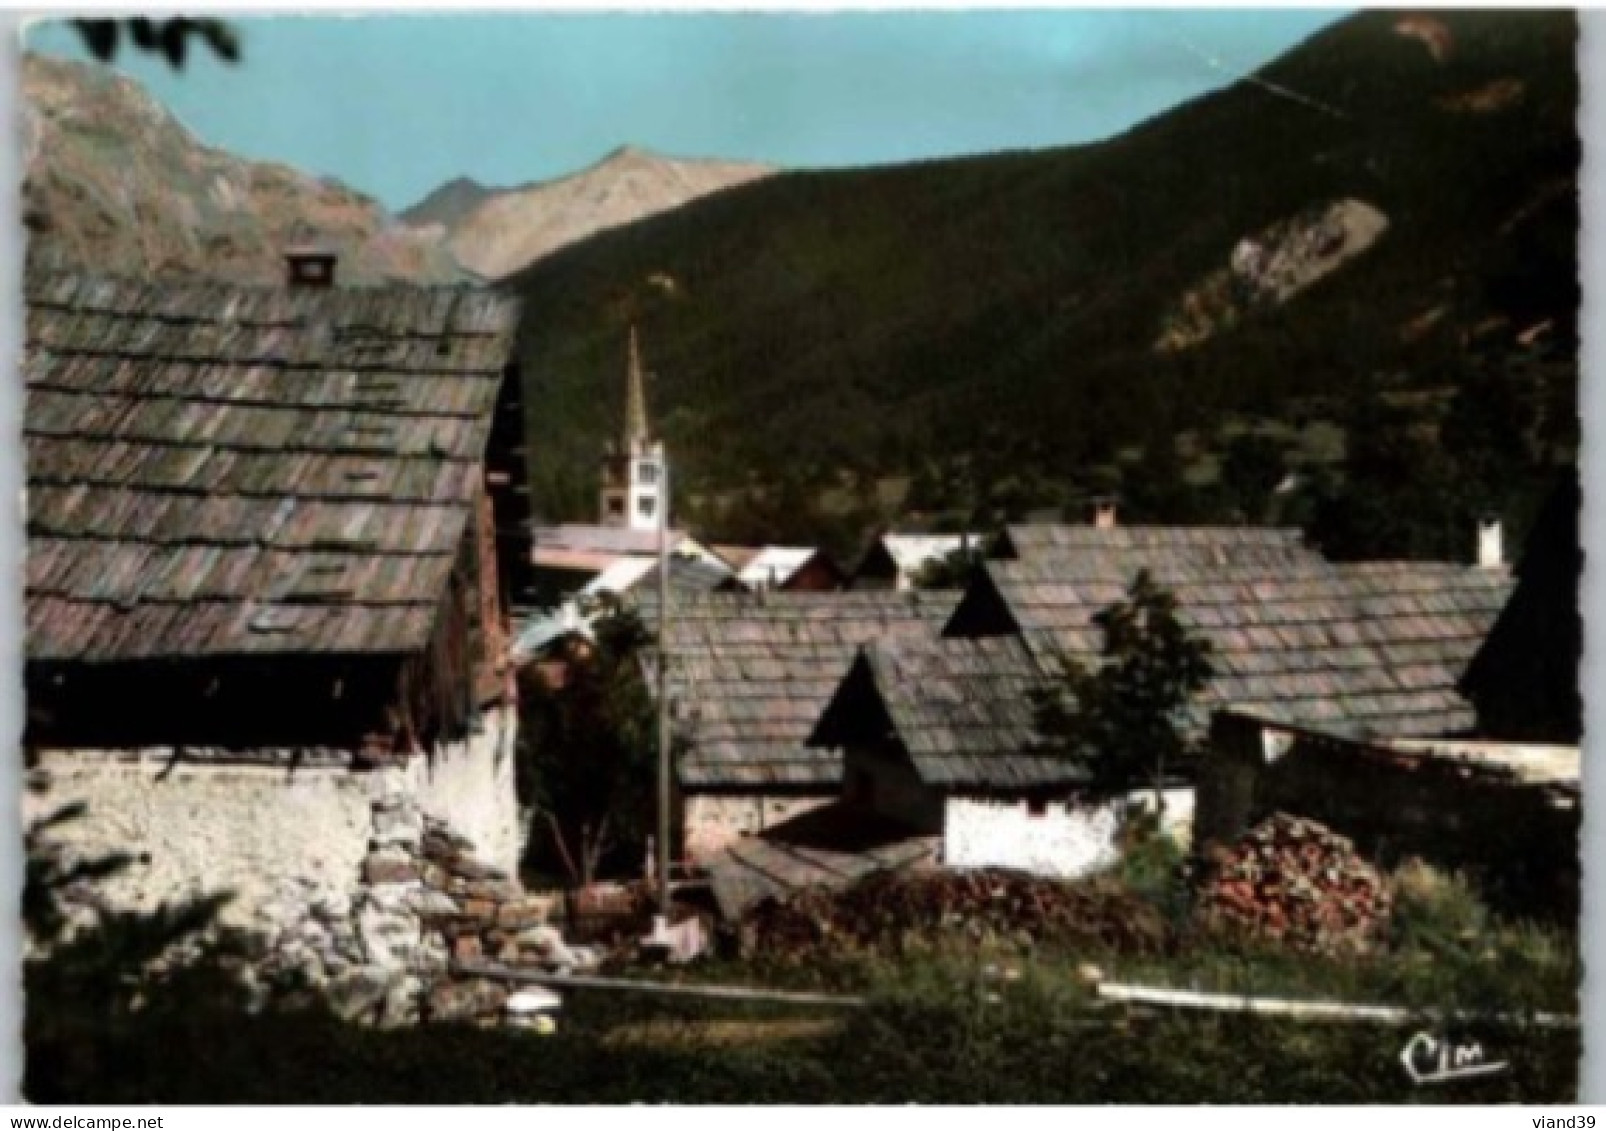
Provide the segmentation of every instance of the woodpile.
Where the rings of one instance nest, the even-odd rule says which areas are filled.
[[[1205,929],[1317,953],[1360,953],[1372,948],[1383,935],[1391,909],[1391,895],[1384,876],[1357,854],[1351,841],[1316,822],[1278,813],[1252,829],[1230,848],[1217,852],[1202,874],[1195,911]]]
[[[1044,944],[1099,945],[1129,952],[1158,952],[1167,944],[1167,923],[1152,905],[1111,883],[1098,881],[1066,882],[1002,869],[944,870],[875,874],[845,889],[803,888],[781,901],[768,901],[752,909],[742,925],[743,943],[757,954],[805,959],[820,948],[873,950],[892,953],[946,942],[975,943],[1001,942],[1027,948]]]

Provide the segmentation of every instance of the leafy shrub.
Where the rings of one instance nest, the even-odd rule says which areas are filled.
[[[1418,859],[1412,859],[1401,865],[1391,877],[1395,898],[1392,925],[1393,944],[1398,950],[1416,949],[1439,953],[1465,950],[1484,941],[1490,928],[1491,918],[1476,889],[1465,876],[1436,868]]]
[[[1121,885],[1132,893],[1156,906],[1175,928],[1186,922],[1191,903],[1190,891],[1186,870],[1186,853],[1182,845],[1162,828],[1159,814],[1145,809],[1129,815],[1119,837],[1121,860],[1116,870],[1116,876]]]

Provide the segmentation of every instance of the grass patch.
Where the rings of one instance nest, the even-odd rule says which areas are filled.
[[[197,1004],[107,1023],[84,1017],[51,1025],[47,1036],[30,1025],[26,1093],[36,1102],[748,1103],[1449,1102],[1569,1102],[1576,1093],[1577,1033],[1490,1026],[1463,1031],[1512,1067],[1503,1075],[1430,1089],[1410,1085],[1397,1058],[1412,1030],[1385,1026],[1301,1024],[1244,1017],[1096,1009],[1090,994],[1051,962],[1028,963],[1014,983],[980,977],[977,966],[934,960],[887,971],[864,1008],[838,1011],[660,999],[592,991],[569,994],[558,1032],[550,1036],[443,1027],[389,1033],[355,1029],[315,1014],[244,1016],[211,1012]]]

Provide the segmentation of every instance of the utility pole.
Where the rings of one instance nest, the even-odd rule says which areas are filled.
[[[670,660],[669,615],[669,532],[670,476],[669,462],[666,453],[660,460],[658,555],[659,583],[658,650],[658,717],[657,722],[658,756],[657,855],[658,907],[667,927],[670,904],[670,780],[671,743],[668,669]]]

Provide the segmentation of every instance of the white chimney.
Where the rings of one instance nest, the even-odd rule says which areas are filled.
[[[1478,554],[1477,563],[1480,568],[1498,568],[1504,565],[1502,526],[1501,520],[1497,517],[1485,517],[1479,520],[1478,529]]]
[[[1111,529],[1117,526],[1117,506],[1115,500],[1107,498],[1094,499],[1093,509],[1094,526],[1099,529]]]

